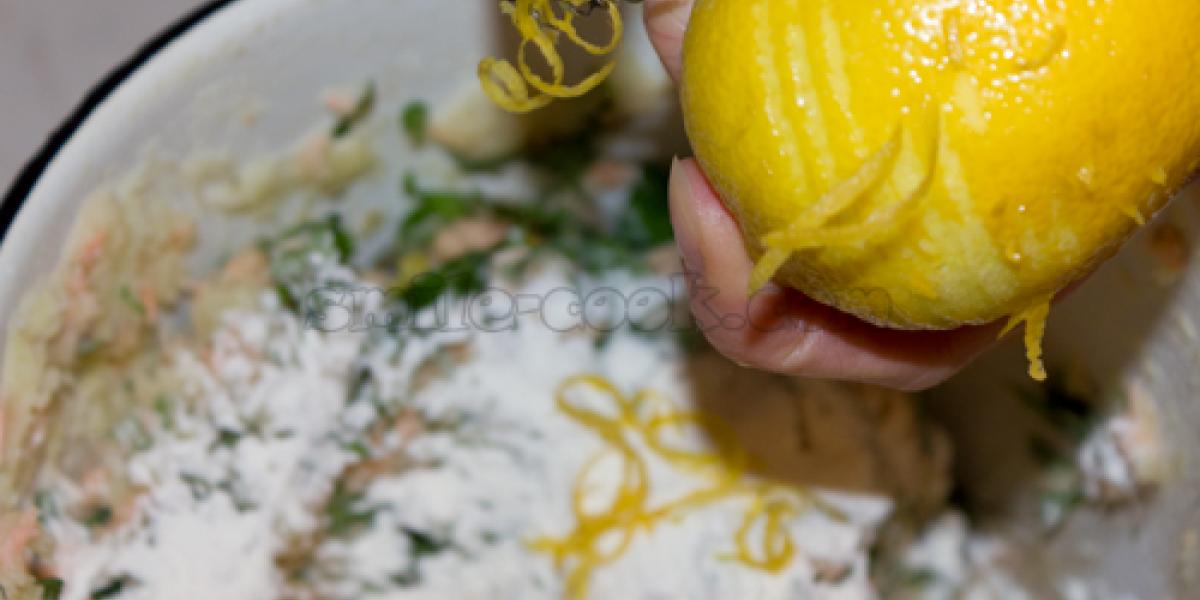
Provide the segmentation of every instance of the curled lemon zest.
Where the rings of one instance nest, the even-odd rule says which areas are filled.
[[[591,8],[593,0],[514,0],[501,4],[503,12],[510,17],[521,39],[515,67],[509,60],[487,57],[479,63],[478,74],[483,91],[501,108],[514,113],[526,113],[544,107],[555,99],[579,97],[593,90],[609,77],[615,68],[615,62],[609,62],[577,83],[566,84],[566,66],[557,44],[562,37],[592,56],[604,56],[612,53],[619,45],[623,37],[623,22],[617,0],[604,0],[612,31],[611,37],[606,43],[598,44],[585,39],[575,25],[576,12]],[[528,62],[530,47],[536,51],[549,68],[549,79],[537,74]]]
[[[744,516],[743,521],[737,532],[737,551],[733,558],[751,566],[773,573],[779,573],[791,563],[796,553],[795,545],[786,528],[786,522],[795,518],[803,508],[792,503],[776,499],[756,498],[751,509]],[[759,521],[763,521],[762,545],[760,554],[752,551],[750,539],[756,525]]]
[[[566,571],[566,591],[569,598],[586,598],[593,570],[616,560],[626,552],[639,531],[649,531],[663,521],[677,521],[691,511],[723,501],[745,496],[749,501],[740,529],[732,534],[734,550],[726,557],[752,568],[778,573],[792,563],[797,551],[788,526],[801,512],[815,507],[840,520],[845,518],[835,509],[828,507],[803,489],[750,479],[750,457],[727,424],[704,412],[679,410],[663,397],[647,389],[628,397],[602,376],[586,375],[567,379],[555,394],[558,410],[603,440],[607,448],[586,462],[574,481],[571,506],[575,519],[574,529],[566,536],[533,538],[528,547],[550,555],[558,569]],[[659,506],[651,506],[646,450],[673,468],[702,476],[707,483]],[[621,461],[621,481],[603,510],[587,510],[588,484],[602,460],[615,458]],[[710,450],[682,449],[664,441],[666,431],[698,427],[714,447]],[[603,410],[581,406],[571,401],[570,391],[588,387],[606,401]],[[754,533],[762,531],[756,546]]]
[[[515,113],[526,113],[542,108],[551,102],[552,98],[543,95],[531,96],[528,87],[517,70],[510,62],[487,57],[479,65],[479,78],[484,91],[492,101],[505,110]]]

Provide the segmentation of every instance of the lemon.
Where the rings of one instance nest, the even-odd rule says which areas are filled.
[[[751,255],[758,261],[752,287],[773,278],[825,303],[882,326],[905,329],[945,329],[1009,318],[1011,326],[1025,321],[1033,376],[1042,378],[1039,341],[1051,297],[1111,254],[1189,179],[1200,157],[1200,2],[1184,0],[697,0],[685,40],[682,98],[687,128],[697,157],[741,227]]]

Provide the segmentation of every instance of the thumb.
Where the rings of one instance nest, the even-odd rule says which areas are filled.
[[[682,66],[682,50],[684,35],[691,12],[694,0],[645,0],[644,13],[648,34],[670,76],[678,82]]]

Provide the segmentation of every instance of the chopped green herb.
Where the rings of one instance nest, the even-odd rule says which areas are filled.
[[[402,224],[401,233],[410,235],[420,230],[428,222],[435,218],[440,220],[443,225],[468,216],[477,210],[481,201],[477,195],[448,192],[434,191],[431,192],[420,192],[418,205],[406,218]]]
[[[645,168],[640,179],[631,192],[630,201],[630,209],[625,215],[622,223],[618,224],[616,231],[631,248],[641,250],[649,249],[673,241],[673,232],[669,210],[668,190],[669,184],[669,172],[664,168],[650,166]]]
[[[367,460],[371,459],[372,455],[370,450],[362,440],[355,440],[354,441],[344,444],[345,449],[353,453],[363,460]]]
[[[281,282],[275,285],[276,294],[284,308],[293,312],[297,312],[300,310],[299,299],[290,287]]]
[[[496,157],[481,159],[468,157],[456,152],[453,149],[445,148],[455,162],[460,171],[467,173],[494,173],[506,166],[521,158],[521,153],[515,152]]]
[[[349,491],[342,482],[338,482],[331,496],[326,508],[329,535],[333,537],[345,537],[364,527],[368,526],[373,522],[378,510],[372,507],[362,508],[363,494]]]
[[[60,600],[64,585],[64,581],[59,578],[37,578],[37,584],[42,588],[42,600]]]
[[[333,213],[322,219],[298,225],[284,232],[276,242],[269,244],[270,251],[278,258],[300,255],[308,256],[314,253],[330,257],[341,263],[348,262],[354,253],[355,244],[351,235],[344,229],[340,215]]]
[[[244,434],[237,431],[225,428],[221,428],[218,432],[218,436],[216,442],[218,445],[230,448],[235,447],[242,438]]]
[[[90,596],[93,600],[102,600],[108,598],[113,598],[121,593],[129,582],[128,577],[123,576],[114,579],[105,585],[93,591]]]
[[[441,228],[459,219],[469,216],[482,208],[482,197],[477,194],[438,190],[427,190],[419,187],[414,174],[408,173],[404,178],[402,187],[405,194],[417,202],[401,224],[398,238],[401,252],[423,246],[429,243]]]
[[[597,274],[618,269],[639,270],[642,266],[641,257],[616,238],[603,236],[600,232],[579,228],[547,243],[549,247],[571,261],[585,273]]]
[[[410,545],[412,555],[416,559],[426,556],[435,555],[443,552],[452,546],[447,542],[438,539],[427,533],[417,530],[409,528],[402,529],[409,539],[411,546]]]
[[[465,296],[484,291],[491,276],[491,260],[497,251],[517,245],[525,245],[530,251],[525,259],[512,266],[514,277],[538,255],[549,252],[570,260],[584,273],[597,274],[619,269],[638,271],[646,269],[645,251],[671,241],[672,234],[667,197],[668,173],[664,168],[648,167],[632,191],[627,211],[605,228],[563,205],[564,199],[548,196],[535,202],[519,202],[486,197],[479,193],[423,189],[414,174],[407,174],[403,181],[403,191],[417,202],[401,224],[396,251],[400,257],[425,250],[439,232],[455,221],[473,216],[489,217],[512,227],[509,238],[492,248],[464,255],[414,279],[399,294],[397,307],[413,313],[433,305],[445,295]],[[549,171],[551,178],[558,176],[562,169],[573,170],[576,180],[594,157],[591,140],[579,139],[534,151],[529,160]],[[571,186],[582,187],[577,180]],[[404,319],[391,319],[396,324]]]
[[[344,228],[340,216],[336,214],[329,214],[326,218],[302,224],[286,231],[275,240],[265,241],[261,244],[269,259],[270,272],[282,304],[291,310],[301,310],[304,297],[320,282],[315,281],[322,263],[345,264],[354,256],[355,240]]]
[[[522,203],[486,198],[480,194],[421,189],[411,173],[404,178],[404,191],[418,202],[403,223],[399,235],[401,253],[428,245],[439,230],[454,221],[474,215],[485,215],[513,225],[518,231],[517,237],[534,247],[553,251],[572,261],[585,272],[594,274],[621,268],[635,270],[644,268],[643,260],[645,251],[672,240],[672,234],[667,199],[667,173],[665,169],[647,168],[631,197],[629,209],[610,230],[599,227],[562,207],[554,207],[543,202]]]
[[[146,315],[146,308],[142,302],[132,291],[129,287],[123,285],[120,289],[119,294],[121,299],[134,311],[141,315]]]
[[[436,538],[427,533],[409,528],[402,528],[403,533],[408,537],[410,544],[410,564],[403,570],[392,575],[391,581],[401,587],[412,587],[420,584],[422,578],[421,574],[420,563],[423,558],[441,553],[451,548],[451,544]]]
[[[198,501],[202,501],[208,498],[211,494],[213,490],[212,484],[201,477],[191,474],[185,473],[180,476],[182,481],[187,485],[194,499]]]
[[[409,139],[415,144],[419,145],[425,143],[429,119],[429,110],[428,105],[423,102],[417,101],[413,101],[406,106],[402,112],[401,117],[401,124]]]
[[[615,333],[614,329],[606,329],[598,331],[596,336],[593,341],[593,346],[596,351],[603,351],[608,348],[612,341]]]
[[[86,514],[83,521],[84,525],[90,528],[97,528],[106,526],[111,522],[114,515],[112,507],[106,504],[102,504],[94,507]]]
[[[158,415],[164,429],[170,430],[174,428],[173,409],[169,398],[164,394],[159,394],[154,401],[154,410]]]
[[[340,118],[333,127],[332,134],[333,138],[342,138],[349,134],[355,126],[368,117],[374,108],[377,92],[375,82],[370,82],[363,90],[353,110]]]
[[[440,268],[417,277],[400,295],[400,299],[408,310],[415,312],[431,306],[444,295],[449,294],[455,297],[464,297],[479,293],[486,289],[488,278],[487,268],[495,250],[471,252],[448,262]]]

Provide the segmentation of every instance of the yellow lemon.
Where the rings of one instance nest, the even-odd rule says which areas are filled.
[[[773,278],[828,304],[882,326],[907,329],[946,329],[1008,317],[1013,325],[1026,321],[1033,376],[1041,378],[1039,340],[1051,297],[1107,257],[1190,177],[1200,156],[1200,1],[1180,0],[697,0],[685,40],[682,96],[687,128],[698,158],[742,228],[749,251],[758,262],[753,287]]]

